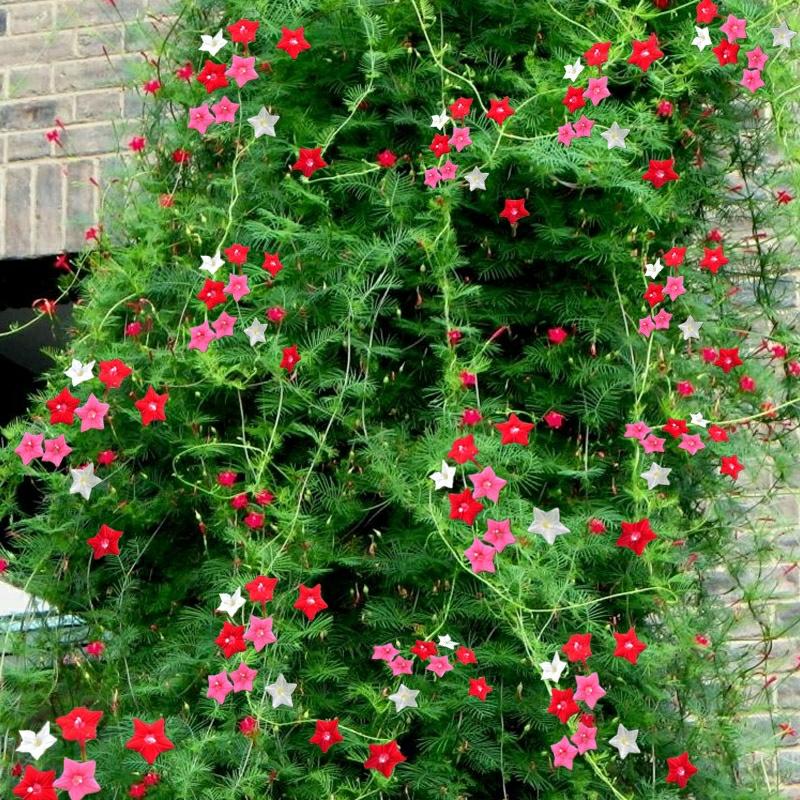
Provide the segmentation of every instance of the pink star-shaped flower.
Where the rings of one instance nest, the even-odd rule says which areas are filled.
[[[229,672],[229,677],[233,683],[233,692],[248,691],[252,691],[253,687],[253,683],[258,673],[258,671],[241,662],[235,671]]]
[[[473,496],[477,499],[485,497],[496,503],[499,501],[499,493],[508,481],[497,476],[491,466],[487,466],[481,472],[474,474],[470,474],[469,477],[475,488]]]
[[[235,82],[240,89],[249,82],[258,78],[258,75],[254,67],[255,63],[255,57],[244,57],[233,55],[231,66],[226,70],[225,75]]]
[[[235,115],[240,105],[230,100],[224,95],[220,100],[211,107],[216,123],[222,123],[227,122],[231,123],[235,122]]]
[[[14,451],[22,460],[24,465],[28,465],[32,460],[42,457],[44,453],[42,446],[44,434],[34,434],[27,432],[23,436],[22,440]]]
[[[740,19],[731,14],[729,14],[725,23],[719,28],[726,36],[729,42],[734,42],[738,39],[742,39],[746,38],[746,19]]]
[[[487,522],[487,531],[484,535],[484,540],[490,544],[498,553],[503,551],[506,547],[517,542],[510,529],[510,519],[506,519],[499,521],[489,519]]]
[[[83,406],[76,408],[75,413],[81,420],[80,432],[84,432],[93,429],[100,430],[104,430],[104,419],[109,408],[109,404],[103,403],[97,399],[92,392]]]
[[[52,463],[55,467],[59,467],[65,457],[66,458],[72,450],[68,445],[63,434],[54,439],[49,439],[44,442],[44,454],[42,458],[44,462]]]
[[[215,118],[209,109],[208,104],[202,104],[201,106],[195,107],[189,109],[189,117],[188,128],[197,130],[201,135],[205,134],[209,126],[215,123]]]
[[[574,695],[575,700],[584,702],[590,709],[594,709],[596,704],[606,693],[599,683],[598,673],[595,672],[587,676],[576,676],[577,689]]]
[[[748,68],[755,70],[763,70],[764,67],[769,57],[759,46],[750,51],[745,52],[748,62]]]
[[[249,624],[243,638],[246,640],[253,642],[255,650],[259,653],[267,645],[278,641],[273,631],[273,617],[262,618],[255,615],[251,614]]]
[[[470,127],[459,128],[455,126],[449,142],[459,153],[466,147],[472,144],[472,141],[470,137]]]
[[[680,296],[686,293],[683,276],[671,276],[666,279],[664,292],[673,302]]]
[[[577,748],[570,743],[565,735],[560,741],[550,746],[554,757],[554,767],[563,767],[569,770],[573,770],[573,761],[578,752]]]
[[[481,542],[478,538],[474,538],[473,543],[463,552],[469,561],[474,573],[487,572],[495,573],[494,557],[497,551],[492,547]]]
[[[223,311],[220,315],[212,324],[217,338],[221,338],[233,335],[235,325],[237,318],[230,315],[226,312]]]
[[[673,315],[663,309],[662,309],[653,317],[654,325],[656,330],[665,330],[669,328],[670,322]]]
[[[595,107],[604,99],[611,96],[611,94],[607,87],[608,77],[590,78],[588,82],[588,87],[583,95],[590,100]]]
[[[570,122],[558,127],[557,141],[563,145],[569,147],[573,138],[574,138],[578,135]]]
[[[744,69],[742,78],[739,84],[747,88],[751,93],[755,93],[757,90],[765,85],[764,81],[762,80],[760,70],[754,69]]]
[[[201,325],[195,326],[190,328],[190,341],[188,345],[188,349],[195,349],[201,352],[206,352],[210,344],[216,337],[213,331],[209,325],[208,321],[204,321]]]
[[[239,275],[230,273],[227,285],[223,288],[223,292],[232,297],[237,303],[243,297],[250,293],[247,275]]]
[[[433,167],[425,170],[424,184],[432,188],[436,188],[441,180],[441,173],[437,168]]]
[[[87,795],[99,792],[101,788],[95,778],[96,760],[90,760],[83,762],[74,761],[68,758],[64,758],[62,775],[51,785],[67,792],[71,800],[81,800]]]
[[[375,645],[373,648],[372,660],[384,660],[389,664],[399,653],[399,651],[391,642],[383,645]]]
[[[701,439],[699,434],[689,434],[685,433],[681,435],[681,441],[677,448],[684,450],[692,455],[705,448],[705,446]]]
[[[588,751],[597,749],[596,738],[597,731],[596,727],[588,726],[579,721],[577,731],[572,735],[571,740],[577,748],[578,754],[582,755]]]
[[[208,676],[208,686],[207,697],[215,700],[219,705],[223,704],[228,694],[233,691],[233,685],[228,678],[226,671],[223,671],[217,674]]]
[[[389,662],[389,666],[392,672],[393,676],[405,675],[405,674],[409,675],[413,674],[413,661],[397,655],[393,660]]]
[[[641,441],[649,434],[651,430],[647,424],[642,421],[638,421],[633,423],[627,423],[624,435],[624,438],[632,438]]]
[[[658,437],[654,435],[649,435],[641,440],[644,452],[648,454],[659,452],[660,453],[664,452],[664,446],[666,439]]]
[[[648,316],[640,319],[639,322],[639,333],[648,338],[653,331],[654,331],[656,326],[652,317]]]
[[[451,665],[447,656],[431,656],[425,668],[427,671],[431,671],[438,676],[437,677],[442,678],[444,674],[452,670],[453,666]]]
[[[439,169],[440,176],[442,180],[454,180],[457,172],[457,166],[449,158]]]
[[[587,137],[591,135],[591,132],[595,123],[593,120],[583,115],[574,123],[574,131],[576,137]]]

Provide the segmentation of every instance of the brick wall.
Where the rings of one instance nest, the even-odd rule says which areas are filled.
[[[136,125],[125,121],[138,115],[140,95],[120,90],[120,84],[130,77],[132,65],[143,62],[143,53],[165,28],[165,17],[172,0],[0,0],[0,259],[49,255],[64,250],[80,250],[85,229],[96,222],[97,208],[107,170],[113,163],[119,142],[124,148]],[[56,118],[65,126],[60,131],[61,145],[47,140],[46,133],[57,127]]]

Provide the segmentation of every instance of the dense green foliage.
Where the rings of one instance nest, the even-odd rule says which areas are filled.
[[[13,643],[21,658],[5,665],[0,717],[14,735],[81,704],[105,711],[99,739],[87,747],[107,796],[120,796],[141,778],[143,761],[125,747],[132,717],[165,718],[175,749],[159,758],[155,798],[442,798],[673,797],[664,760],[686,751],[699,769],[689,789],[704,800],[768,797],[741,757],[755,748],[741,723],[753,656],[725,646],[735,618],[709,587],[707,577],[723,566],[742,582],[770,558],[768,542],[738,487],[770,468],[780,481],[796,455],[790,436],[794,382],[785,363],[757,345],[762,337],[797,352],[794,326],[780,310],[786,256],[781,235],[736,246],[735,220],[780,232],[788,209],[774,200],[791,178],[764,166],[764,150],[785,133],[783,107],[752,117],[790,83],[790,53],[770,47],[777,3],[730,2],[721,10],[748,19],[748,46],[770,51],[765,87],[753,96],[738,84],[742,65],[721,68],[710,51],[694,48],[694,3],[663,11],[645,1],[439,0],[197,0],[186,3],[166,42],[136,80],[161,80],[142,123],[148,146],[127,165],[125,191],[108,201],[102,238],[82,260],[74,333],[26,418],[7,427],[3,465],[12,579],[85,623],[78,642],[57,628]],[[26,430],[58,435],[43,404],[69,384],[63,373],[72,360],[123,360],[134,373],[105,396],[96,378],[71,390],[84,401],[92,391],[111,407],[104,430],[68,431],[70,468],[116,451],[89,500],[70,492],[69,471],[34,462],[24,468],[13,450]],[[574,771],[553,768],[550,747],[569,730],[547,711],[549,690],[538,671],[575,634],[592,633],[590,667],[608,693],[596,708],[598,751],[576,759]],[[260,672],[253,693],[231,695],[222,706],[205,696],[208,675],[235,666],[213,642],[227,616],[214,612],[219,598],[260,574],[280,578],[270,610],[278,642],[241,656]],[[257,20],[258,81],[216,92],[241,104],[235,125],[213,125],[204,137],[186,127],[187,109],[207,101],[204,86],[173,74],[188,61],[202,68],[198,41],[242,17]],[[239,319],[235,335],[189,351],[190,327],[204,322],[200,259],[236,242],[249,246],[250,295],[223,307]],[[490,465],[509,483],[472,528],[449,517],[449,503],[429,479],[459,436],[474,434],[480,468]],[[436,678],[419,663],[402,681],[418,691],[418,708],[397,712],[387,697],[401,682],[371,656],[373,646],[393,642],[406,657],[413,642],[445,634],[475,650],[478,661]],[[623,433],[637,419],[656,427],[697,412],[730,431],[730,442],[712,442],[692,457],[670,438],[659,463],[672,469],[670,485],[648,490],[640,474],[654,460]],[[598,129],[566,149],[554,137],[565,120],[563,70],[592,44],[611,40],[610,62],[581,76],[608,75],[612,98],[584,109]],[[485,191],[469,191],[461,178],[430,190],[421,174],[434,164],[430,119],[460,97],[472,98],[470,147],[450,155],[462,175],[477,165],[488,174]],[[643,338],[637,321],[648,314],[643,266],[674,246],[686,246],[686,294],[671,304],[672,326]],[[473,573],[463,553],[490,518],[509,518],[518,542],[496,556],[497,573]],[[396,738],[406,759],[389,780],[363,768],[368,743]],[[658,537],[640,556],[616,545],[621,522],[647,518]],[[559,509],[569,532],[551,545],[527,530],[534,508]],[[720,227],[731,262],[716,275],[697,267],[710,228]],[[86,542],[103,523],[123,532],[120,556],[94,561]],[[529,446],[503,445],[495,426],[512,412],[536,424]],[[150,386],[169,394],[165,421],[143,426],[135,404]],[[646,72],[627,62],[632,43],[656,32],[665,55]],[[345,740],[324,755],[310,742],[315,720],[338,717]],[[319,584],[329,608],[310,622],[294,607],[298,586]],[[635,666],[613,655],[614,637],[632,626],[648,647]],[[293,707],[272,708],[264,686],[281,673],[298,684]],[[288,315],[254,348],[241,330],[279,305]],[[650,159],[672,159],[680,179],[657,190],[642,178]],[[275,47],[282,26],[303,27],[311,48],[293,59]],[[620,723],[639,732],[641,753],[621,760],[608,743]],[[745,364],[729,374],[702,359],[701,348],[739,348]],[[320,148],[328,166],[306,179],[290,169],[300,148]],[[264,105],[280,116],[275,137],[257,138],[246,121]],[[491,99],[507,96],[516,113],[501,127],[484,115]],[[524,198],[530,215],[512,227],[498,216],[508,198]],[[43,497],[34,514],[20,513],[15,497],[32,480]],[[615,122],[630,130],[626,148],[609,149],[598,132]],[[268,507],[231,508],[235,494],[273,492]],[[720,457],[736,453],[746,469],[737,482],[719,473]],[[60,772],[60,756],[77,757],[70,743],[59,743],[38,764]],[[704,323],[699,341],[685,342],[676,326],[690,314]],[[260,265],[263,252],[278,252],[285,268],[272,281]],[[483,676],[494,689],[484,702],[467,695],[469,679]],[[295,344],[302,359],[292,373],[280,367],[283,349]],[[259,735],[245,738],[236,726],[247,714],[259,719]],[[92,639],[107,645],[100,659],[75,650]],[[469,429],[460,422],[465,408],[479,409],[483,420]],[[244,525],[247,510],[266,513],[263,528]],[[386,147],[400,157],[391,169],[375,164]],[[455,492],[469,484],[470,463],[458,467]],[[569,335],[561,345],[548,342],[547,330],[561,326]],[[229,44],[214,60],[228,62],[243,46]],[[239,475],[233,488],[217,483],[226,469]],[[756,379],[755,393],[739,390],[743,373]],[[565,415],[559,428],[542,421],[550,410]],[[603,520],[607,534],[588,533],[590,519]],[[670,117],[655,113],[663,99],[675,106]],[[688,379],[696,391],[685,397],[675,387]],[[260,611],[248,602],[236,624]],[[764,584],[744,597],[757,607]],[[559,684],[574,686],[575,663]],[[723,16],[710,25],[716,45]]]

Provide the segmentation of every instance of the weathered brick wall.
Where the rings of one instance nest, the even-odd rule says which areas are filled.
[[[46,255],[82,247],[85,229],[95,223],[106,167],[112,163],[119,142],[124,147],[135,128],[125,120],[137,116],[140,100],[138,93],[125,93],[119,88],[134,62],[143,60],[142,52],[164,26],[164,16],[171,6],[170,0],[0,0],[0,259]],[[46,133],[57,127],[56,118],[65,126],[60,132],[61,145],[47,140]]]

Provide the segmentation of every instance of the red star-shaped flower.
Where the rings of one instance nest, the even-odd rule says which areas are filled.
[[[246,644],[244,639],[245,627],[235,625],[229,621],[225,621],[220,632],[214,641],[221,649],[226,658],[230,658],[235,654],[239,652],[244,652],[246,648]]]
[[[397,161],[397,156],[390,150],[386,149],[378,153],[376,160],[380,167],[388,168],[392,167]]]
[[[654,283],[649,283],[646,291],[643,296],[652,308],[653,307],[664,301],[664,288],[662,285]]]
[[[218,64],[210,60],[206,60],[204,67],[197,76],[197,80],[205,86],[207,93],[211,93],[217,89],[228,86],[228,81],[225,72],[227,68],[227,64]]]
[[[394,768],[400,763],[406,761],[406,758],[400,751],[396,741],[393,740],[385,744],[369,744],[370,756],[364,763],[364,767],[368,769],[374,769],[378,771],[387,778],[391,777]]]
[[[663,258],[666,265],[674,268],[680,266],[684,260],[687,247],[673,247],[664,254]]]
[[[701,0],[696,7],[696,21],[701,24],[709,24],[717,17],[718,7],[712,0]]]
[[[731,349],[720,348],[717,358],[713,363],[718,366],[727,374],[734,368],[743,364],[743,362],[739,356],[738,348],[729,348]]]
[[[439,157],[447,153],[451,152],[450,143],[449,145],[450,138],[448,135],[442,134],[435,134],[429,148],[429,150]]]
[[[688,432],[688,427],[686,421],[683,419],[668,418],[667,422],[663,427],[663,431],[674,438],[678,438],[683,434]]]
[[[421,640],[416,640],[415,644],[410,648],[410,652],[415,655],[423,661],[426,661],[433,656],[438,655],[438,648],[434,642]]]
[[[97,560],[108,555],[120,555],[119,540],[124,532],[113,529],[106,524],[102,524],[99,529],[97,534],[87,540],[87,544],[93,549],[93,559]]]
[[[561,103],[566,106],[570,113],[573,113],[577,110],[585,106],[586,102],[584,96],[584,90],[582,87],[570,86],[567,91]]]
[[[299,171],[308,179],[316,170],[329,166],[322,157],[322,148],[300,148],[297,161],[292,165],[292,170]]]
[[[532,423],[528,423],[519,419],[516,414],[512,413],[506,422],[494,424],[501,433],[501,445],[518,444],[527,446],[529,443],[529,433],[536,426]]]
[[[250,600],[254,602],[265,603],[272,600],[275,587],[279,579],[263,576],[258,576],[244,585],[249,595]]]
[[[720,474],[730,476],[735,481],[738,477],[739,473],[744,469],[744,465],[740,463],[737,455],[730,456],[722,456],[721,461]]]
[[[562,724],[567,724],[570,718],[579,712],[579,707],[573,697],[574,691],[570,688],[562,690],[553,687],[550,702],[547,712],[558,718]]]
[[[343,738],[338,729],[338,719],[330,720],[317,720],[314,734],[309,740],[309,742],[315,744],[325,753],[334,745],[342,741]]]
[[[529,216],[529,213],[525,207],[525,199],[505,199],[503,210],[499,216],[508,220],[510,224],[514,225],[522,218]]]
[[[166,421],[165,406],[170,397],[166,392],[161,395],[157,394],[152,386],[149,387],[143,398],[136,401],[134,405],[140,411],[142,425],[147,426],[156,421]]]
[[[65,424],[69,425],[73,424],[75,416],[74,412],[81,402],[79,398],[73,396],[65,386],[58,395],[46,402],[46,406],[50,412],[50,424]]]
[[[243,265],[247,260],[250,248],[249,246],[246,246],[239,243],[233,243],[232,245],[224,250],[226,260],[230,263],[239,266]]]
[[[93,711],[83,707],[76,707],[67,714],[56,718],[56,724],[61,728],[62,736],[66,741],[77,741],[83,746],[87,741],[95,739],[97,735],[96,727],[103,716],[103,711]]]
[[[457,494],[452,493],[448,495],[450,503],[450,519],[462,521],[470,526],[474,523],[475,518],[484,508],[483,504],[473,498],[471,489],[468,488]]]
[[[55,771],[40,771],[30,765],[26,765],[21,781],[13,788],[12,793],[17,797],[27,800],[57,800],[57,794],[53,784],[55,780]]]
[[[463,97],[458,99],[449,106],[450,115],[455,120],[462,120],[470,111],[472,99]]]
[[[611,42],[600,42],[593,45],[585,51],[583,55],[586,62],[589,66],[599,66],[603,64],[607,61]]]
[[[631,549],[637,556],[641,556],[647,544],[657,538],[656,534],[652,531],[648,517],[635,522],[621,522],[622,533],[617,540],[616,545],[620,547]]]
[[[282,33],[281,38],[277,44],[276,47],[285,51],[292,59],[296,59],[300,52],[310,49],[311,45],[306,40],[304,36],[304,27],[299,27],[293,30],[282,26]]]
[[[729,259],[725,256],[723,246],[716,248],[704,248],[704,255],[699,264],[701,268],[707,269],[715,275],[721,267],[729,263]]]
[[[226,302],[227,298],[223,291],[225,283],[221,281],[214,281],[210,279],[206,279],[201,289],[195,297],[205,304],[208,310],[212,310],[216,306]]]
[[[680,177],[674,170],[674,158],[663,160],[650,160],[648,169],[642,176],[643,180],[651,182],[654,188],[658,189],[670,181],[677,181]]]
[[[591,647],[591,633],[585,634],[573,634],[561,649],[571,663],[581,661],[585,663],[592,654]]]
[[[489,693],[493,692],[493,687],[486,683],[485,677],[482,676],[476,679],[470,679],[469,684],[468,696],[476,697],[484,703]]]
[[[267,270],[274,279],[277,275],[284,267],[282,263],[278,252],[270,253],[265,252],[262,267],[262,269]]]
[[[134,735],[126,742],[126,748],[138,752],[148,764],[153,764],[160,753],[174,749],[174,745],[167,737],[165,733],[165,720],[161,718],[152,723],[147,723],[137,718],[133,718]]]
[[[713,424],[708,426],[707,432],[712,441],[717,442],[725,442],[729,440],[729,437],[727,431],[718,425]]]
[[[723,39],[717,46],[712,49],[720,65],[723,66],[736,63],[738,59],[739,47],[738,43],[733,43]]]
[[[651,33],[646,41],[639,41],[633,40],[632,45],[633,51],[631,56],[629,57],[628,62],[637,66],[644,71],[648,70],[652,63],[664,55],[660,49],[658,39],[655,33]]]
[[[684,752],[680,756],[667,758],[668,774],[665,782],[677,784],[681,788],[685,788],[689,780],[698,770],[689,760],[688,752]]]
[[[132,371],[125,363],[118,359],[114,359],[107,361],[103,361],[99,363],[99,373],[98,378],[109,389],[119,388],[126,377],[130,375]]]
[[[248,44],[254,41],[259,27],[259,22],[245,19],[239,19],[238,21],[228,26],[227,28],[233,42],[244,44]]]
[[[279,367],[291,372],[299,361],[302,360],[296,345],[291,345],[291,346],[283,349],[282,357]]]
[[[313,620],[318,613],[328,608],[327,604],[322,597],[321,592],[321,585],[318,584],[310,588],[300,584],[299,591],[299,596],[293,607],[303,612],[309,620]]]
[[[478,448],[475,446],[474,437],[471,433],[466,436],[456,439],[453,443],[447,457],[455,461],[459,464],[463,464],[470,460],[475,461],[475,456],[478,452]]]
[[[616,647],[613,655],[619,658],[623,658],[629,661],[632,665],[636,665],[640,654],[647,648],[646,644],[637,638],[635,628],[631,627],[627,633],[620,633],[614,632],[613,635],[616,641]]]
[[[465,646],[459,646],[455,652],[456,659],[463,665],[473,664],[477,663],[477,659],[473,650]]]
[[[490,99],[490,108],[486,115],[489,118],[495,121],[498,125],[502,125],[509,117],[515,114],[515,110],[509,105],[509,97],[505,96],[502,100]]]

